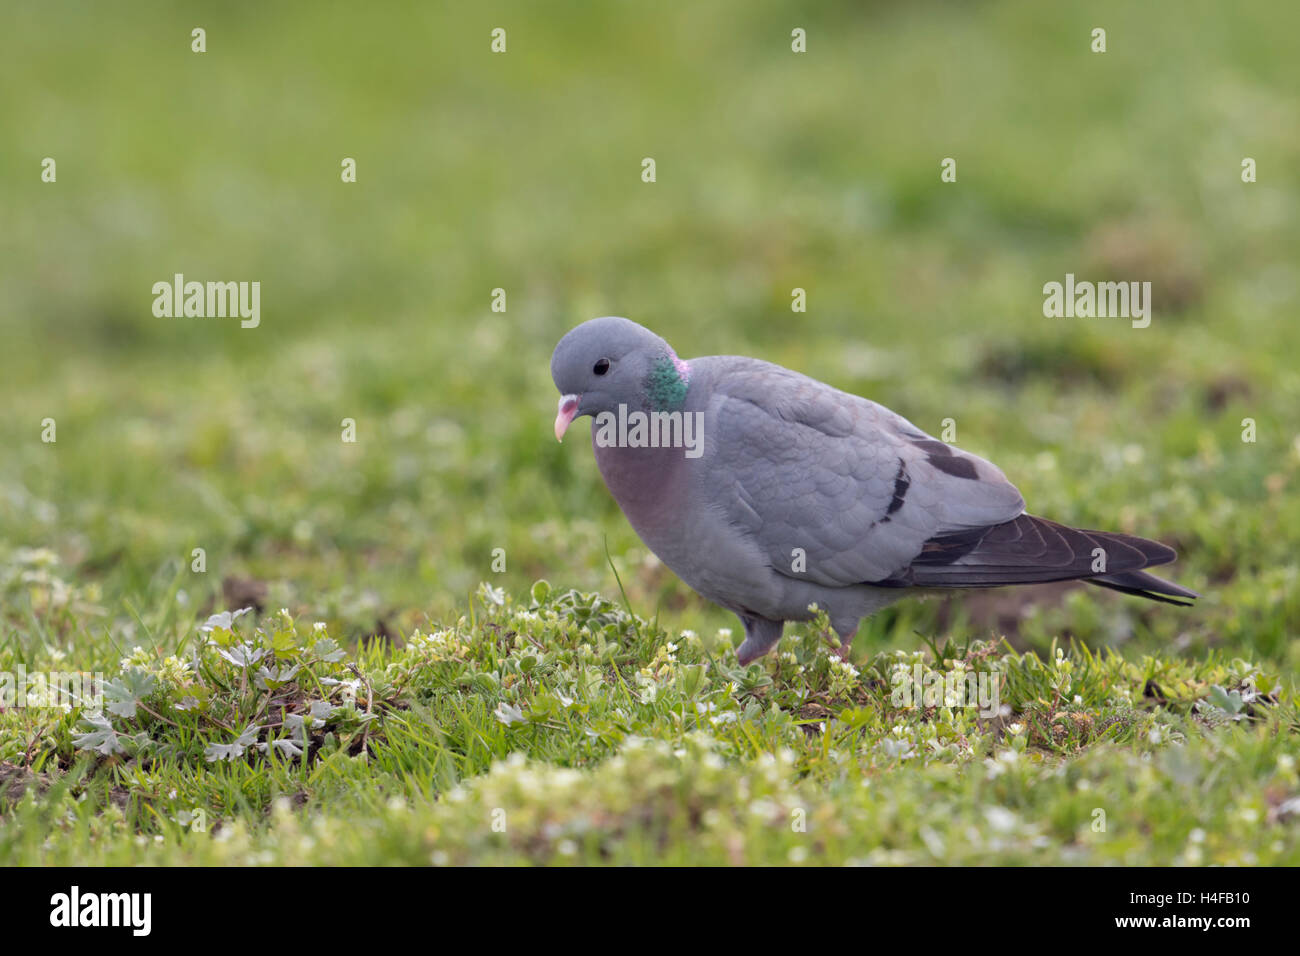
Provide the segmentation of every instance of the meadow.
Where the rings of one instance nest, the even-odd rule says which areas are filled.
[[[0,673],[104,672],[105,711],[5,704],[0,710],[0,864],[917,863],[1300,864],[1300,780],[1295,677],[1300,660],[1300,326],[1300,86],[1293,65],[1300,10],[1286,3],[823,3],[727,2],[697,4],[228,5],[193,13],[156,3],[110,12],[59,2],[10,10],[0,80]],[[818,624],[789,628],[776,656],[740,668],[738,621],[694,595],[645,550],[602,485],[581,423],[557,445],[549,353],[568,327],[598,314],[625,314],[664,335],[682,356],[747,353],[874,399],[1000,465],[1037,515],[1164,540],[1181,553],[1168,575],[1204,596],[1185,610],[1082,587],[1044,587],[902,603],[863,623],[846,669]],[[1043,285],[1066,277],[1152,282],[1152,321],[1045,316]],[[153,287],[178,273],[197,280],[260,282],[261,320],[155,316]],[[997,674],[1004,712],[894,701],[897,672]]]

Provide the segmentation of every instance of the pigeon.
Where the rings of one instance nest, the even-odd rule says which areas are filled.
[[[1199,594],[1143,570],[1174,561],[1177,553],[1164,544],[1127,534],[1078,529],[1027,513],[1021,493],[993,463],[932,437],[890,409],[786,368],[753,358],[723,355],[682,360],[663,338],[629,319],[611,316],[588,320],[566,333],[553,351],[551,374],[560,395],[554,431],[559,441],[576,418],[591,416],[594,457],[605,484],[643,543],[692,590],[738,616],[746,634],[736,653],[745,666],[774,648],[787,621],[811,620],[814,606],[825,611],[846,659],[860,620],[903,598],[937,592],[1078,579],[1130,595],[1187,607]]]

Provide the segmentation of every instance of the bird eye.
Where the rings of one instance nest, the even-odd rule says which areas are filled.
[[[610,361],[606,358],[602,358],[597,361],[593,367],[594,374],[601,376],[606,374],[610,367]]]

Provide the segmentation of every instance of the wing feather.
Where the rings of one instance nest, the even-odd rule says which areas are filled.
[[[751,359],[712,358],[715,383],[706,417],[713,429],[712,451],[725,464],[729,482],[709,482],[730,522],[750,534],[778,573],[832,587],[891,579],[911,565],[931,539],[1009,521],[1025,510],[1018,490],[989,462],[933,438],[887,408],[786,369]],[[797,549],[802,549],[805,560],[801,569]]]

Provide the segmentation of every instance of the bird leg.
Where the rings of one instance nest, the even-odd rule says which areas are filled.
[[[835,652],[840,659],[844,661],[849,661],[851,656],[851,646],[856,633],[857,628],[856,626],[844,633],[837,633],[840,641],[839,647]]]
[[[737,655],[741,665],[745,666],[767,653],[781,638],[784,625],[784,621],[774,621],[762,618],[738,615],[745,629],[746,638],[737,650]]]

